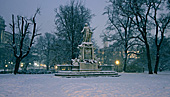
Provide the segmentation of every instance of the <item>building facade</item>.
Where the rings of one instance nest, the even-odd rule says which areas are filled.
[[[5,31],[5,26],[6,28],[5,21],[0,15],[0,53],[1,51],[0,56],[0,69],[3,70],[1,69],[7,70],[11,69],[12,71],[13,67],[13,63],[14,59],[11,46],[10,45],[12,41],[12,34],[9,32]]]

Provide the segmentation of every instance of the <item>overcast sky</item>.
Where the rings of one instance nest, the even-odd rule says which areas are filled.
[[[9,28],[9,23],[11,23],[11,20],[12,14],[16,15],[20,15],[30,17],[34,14],[37,8],[40,7],[41,9],[41,16],[40,14],[37,18],[37,23],[40,27],[41,29],[40,31],[41,33],[50,32],[54,31],[55,25],[54,23],[55,15],[54,9],[59,7],[61,5],[69,4],[70,0],[0,0],[0,16],[2,16],[5,20],[7,26],[6,31],[12,32],[11,31]],[[106,1],[108,0],[82,0],[85,5],[85,7],[89,8],[92,12],[92,14],[95,14],[95,17],[92,18],[92,22],[90,24],[92,28],[98,27],[97,28],[94,32],[93,36],[99,46],[102,47],[102,45],[103,45],[101,40],[100,35],[102,32],[104,30],[107,19],[107,17],[102,15],[103,11],[104,13],[104,8],[107,4]]]

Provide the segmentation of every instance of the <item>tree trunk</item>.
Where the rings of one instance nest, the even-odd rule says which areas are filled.
[[[152,70],[151,59],[150,55],[150,51],[148,43],[145,43],[146,47],[147,54],[148,66],[149,74],[153,74]]]
[[[74,34],[75,36],[74,31],[73,29],[72,34],[72,44],[71,42],[72,49],[72,51],[71,54],[72,52],[71,59],[75,59],[75,53],[74,40]],[[71,60],[71,65],[73,65],[72,61]]]
[[[47,72],[49,69],[49,60],[47,60],[47,65],[46,63],[47,68],[46,66]]]
[[[124,64],[123,71],[126,72],[127,60],[127,54],[128,56],[127,51],[125,48],[125,53]]]
[[[71,43],[72,47],[72,59],[75,59],[75,48],[74,45],[75,47],[74,43],[74,39],[75,33],[74,35],[75,31],[73,29],[72,32],[72,45]]]
[[[20,58],[16,58],[16,61],[14,73],[16,75],[18,72],[19,67],[21,59],[20,61]]]
[[[125,57],[124,62],[124,66],[123,71],[126,72],[127,61],[127,57]]]
[[[72,40],[72,59],[75,59],[74,54],[74,44]]]
[[[50,51],[49,48],[47,54],[48,52],[47,57],[46,65],[47,67],[46,68],[48,72],[49,69],[49,62],[50,58],[49,60],[50,52]]]
[[[74,47],[73,46],[74,42],[73,44],[74,40],[72,36],[72,41],[71,45],[72,45],[71,55],[71,59],[74,59]],[[72,66],[73,64],[72,60],[71,62],[70,60],[71,64]]]
[[[159,57],[160,59],[159,52],[160,48],[158,46],[157,48],[156,61],[154,71],[155,74],[157,74],[159,63]]]

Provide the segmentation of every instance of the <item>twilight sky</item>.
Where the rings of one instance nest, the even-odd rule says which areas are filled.
[[[40,25],[40,33],[50,32],[54,31],[55,25],[54,23],[55,15],[54,9],[59,7],[61,5],[69,4],[70,0],[0,0],[0,16],[2,16],[5,20],[7,26],[5,30],[11,32],[11,30],[9,27],[9,23],[11,23],[11,18],[13,13],[16,17],[16,15],[20,15],[30,17],[34,14],[37,8],[40,7],[41,9],[41,15],[38,15],[37,18],[37,23],[39,27]],[[106,1],[108,0],[80,0],[86,5],[84,6],[88,8],[93,12],[91,13],[96,15],[92,18],[92,22],[90,24],[92,28],[98,27],[97,28],[94,32],[94,34],[93,36],[99,46],[102,47],[102,42],[100,38],[100,35],[102,32],[104,30],[107,19],[107,17],[101,14],[104,12],[104,8],[107,4]]]

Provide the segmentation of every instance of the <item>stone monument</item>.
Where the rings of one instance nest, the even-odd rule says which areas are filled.
[[[80,50],[78,59],[76,58],[77,59],[72,59],[72,63],[73,65],[69,66],[72,68],[71,71],[67,72],[69,71],[58,71],[55,75],[55,76],[70,77],[78,77],[95,76],[107,76],[116,77],[114,76],[118,77],[119,76],[118,73],[117,73],[113,71],[102,71],[102,70],[99,65],[98,61],[94,54],[94,50],[95,48],[93,47],[93,43],[91,42],[91,38],[93,33],[90,29],[87,23],[85,23],[85,25],[82,31],[80,32],[83,33],[83,41],[78,47],[79,51]]]
[[[98,70],[98,62],[95,57],[94,53],[94,49],[93,44],[91,41],[91,38],[93,33],[90,29],[87,23],[85,23],[85,26],[81,32],[82,34],[83,32],[83,40],[82,44],[78,46],[79,50],[80,50],[79,59],[79,64],[78,62],[79,66],[79,70],[82,71],[91,71]]]

